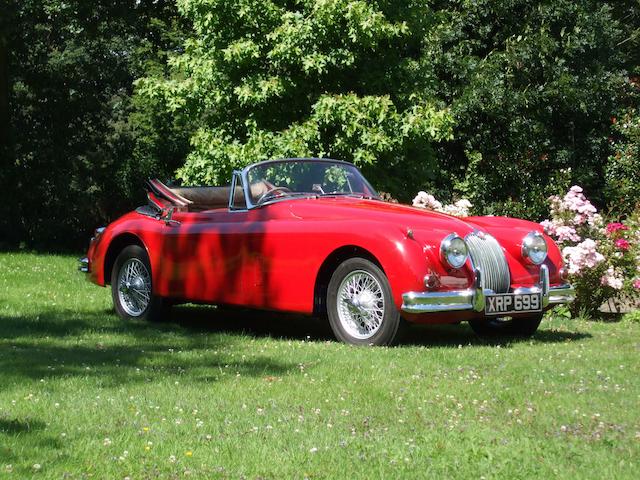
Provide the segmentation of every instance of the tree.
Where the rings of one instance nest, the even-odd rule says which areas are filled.
[[[162,67],[167,52],[183,42],[176,37],[183,24],[172,1],[119,1],[111,2],[12,0],[2,14],[9,28],[3,29],[1,45],[5,46],[10,67],[6,79],[8,90],[8,106],[9,127],[6,131],[9,142],[3,158],[3,192],[10,192],[0,206],[0,241],[12,244],[20,242],[33,246],[60,248],[85,245],[92,229],[131,206],[134,188],[142,185],[142,174],[155,170],[166,172],[178,167],[176,162],[163,165],[139,163],[133,152],[140,127],[130,120],[134,109],[131,99],[134,79]],[[137,119],[145,116],[143,108],[137,111]]]
[[[363,168],[379,187],[396,191],[413,191],[423,180],[438,176],[432,143],[450,137],[452,124],[451,114],[431,91],[421,88],[414,71],[420,41],[430,23],[431,11],[423,2],[306,1],[290,2],[247,0],[180,0],[177,6],[193,25],[195,34],[186,43],[184,53],[170,59],[171,75],[167,78],[145,78],[138,82],[138,95],[164,103],[173,115],[198,126],[191,138],[191,152],[177,175],[187,182],[219,183],[227,180],[232,169],[266,158],[288,156],[324,156],[351,160]]]
[[[572,182],[582,185],[598,206],[604,206],[604,171],[610,150],[611,117],[624,103],[637,101],[637,91],[629,88],[629,71],[638,64],[639,52],[637,29],[640,18],[640,5],[635,1],[618,1],[614,2],[557,0],[553,2],[515,0],[435,2],[441,21],[429,34],[423,59],[433,68],[439,81],[437,88],[451,108],[456,120],[455,141],[439,145],[438,154],[444,166],[455,175],[451,182],[486,213],[519,215],[537,219],[546,211],[546,198],[564,187],[557,182],[564,169],[570,169]]]
[[[422,186],[444,196],[469,195],[480,211],[538,217],[546,210],[545,198],[556,190],[555,179],[569,167],[575,180],[583,185],[602,204],[603,169],[610,147],[607,141],[611,113],[629,98],[628,71],[637,57],[638,2],[494,0],[421,2],[329,0],[270,1],[244,0],[178,0],[179,11],[194,24],[184,52],[170,59],[170,75],[139,80],[138,95],[164,105],[171,114],[197,127],[191,137],[191,150],[178,175],[187,182],[225,182],[231,169],[263,158],[298,155],[333,156],[356,162],[377,185],[406,201]]]

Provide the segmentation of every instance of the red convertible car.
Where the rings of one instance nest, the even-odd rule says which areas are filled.
[[[458,323],[466,320],[478,334],[533,335],[546,309],[573,300],[574,290],[567,282],[560,251],[538,224],[518,219],[491,216],[459,218],[413,207],[384,202],[356,167],[350,163],[326,159],[284,159],[258,163],[233,173],[230,187],[169,187],[155,179],[147,183],[149,204],[127,214],[105,227],[97,229],[80,268],[99,286],[110,284],[116,312],[125,319],[160,319],[171,304],[189,302],[239,306],[326,316],[337,339],[350,343],[382,345],[394,342],[405,323]]]

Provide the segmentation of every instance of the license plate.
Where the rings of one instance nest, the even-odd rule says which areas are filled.
[[[525,294],[495,294],[486,296],[485,314],[490,315],[499,315],[515,313],[530,312],[537,312],[542,310],[542,299],[540,293],[527,293]]]

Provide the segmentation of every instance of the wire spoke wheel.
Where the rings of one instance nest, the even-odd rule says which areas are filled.
[[[379,281],[369,272],[362,270],[356,270],[347,275],[342,281],[338,289],[338,315],[341,325],[347,333],[355,338],[363,340],[373,337],[383,324],[385,309],[385,302],[383,289]]]
[[[123,264],[119,271],[117,282],[118,296],[119,303],[124,311],[129,315],[133,317],[141,316],[146,310],[149,305],[151,298],[151,277],[144,263],[139,258],[129,258]]]

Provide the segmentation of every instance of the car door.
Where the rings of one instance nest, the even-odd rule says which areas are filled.
[[[244,253],[240,240],[241,236],[238,226],[243,223],[242,212],[232,215],[225,208],[204,212],[183,212],[174,214],[172,222],[164,225],[163,235],[162,258],[160,262],[161,278],[166,283],[163,294],[185,300],[213,303],[241,303],[241,296],[243,287],[241,266]]]

